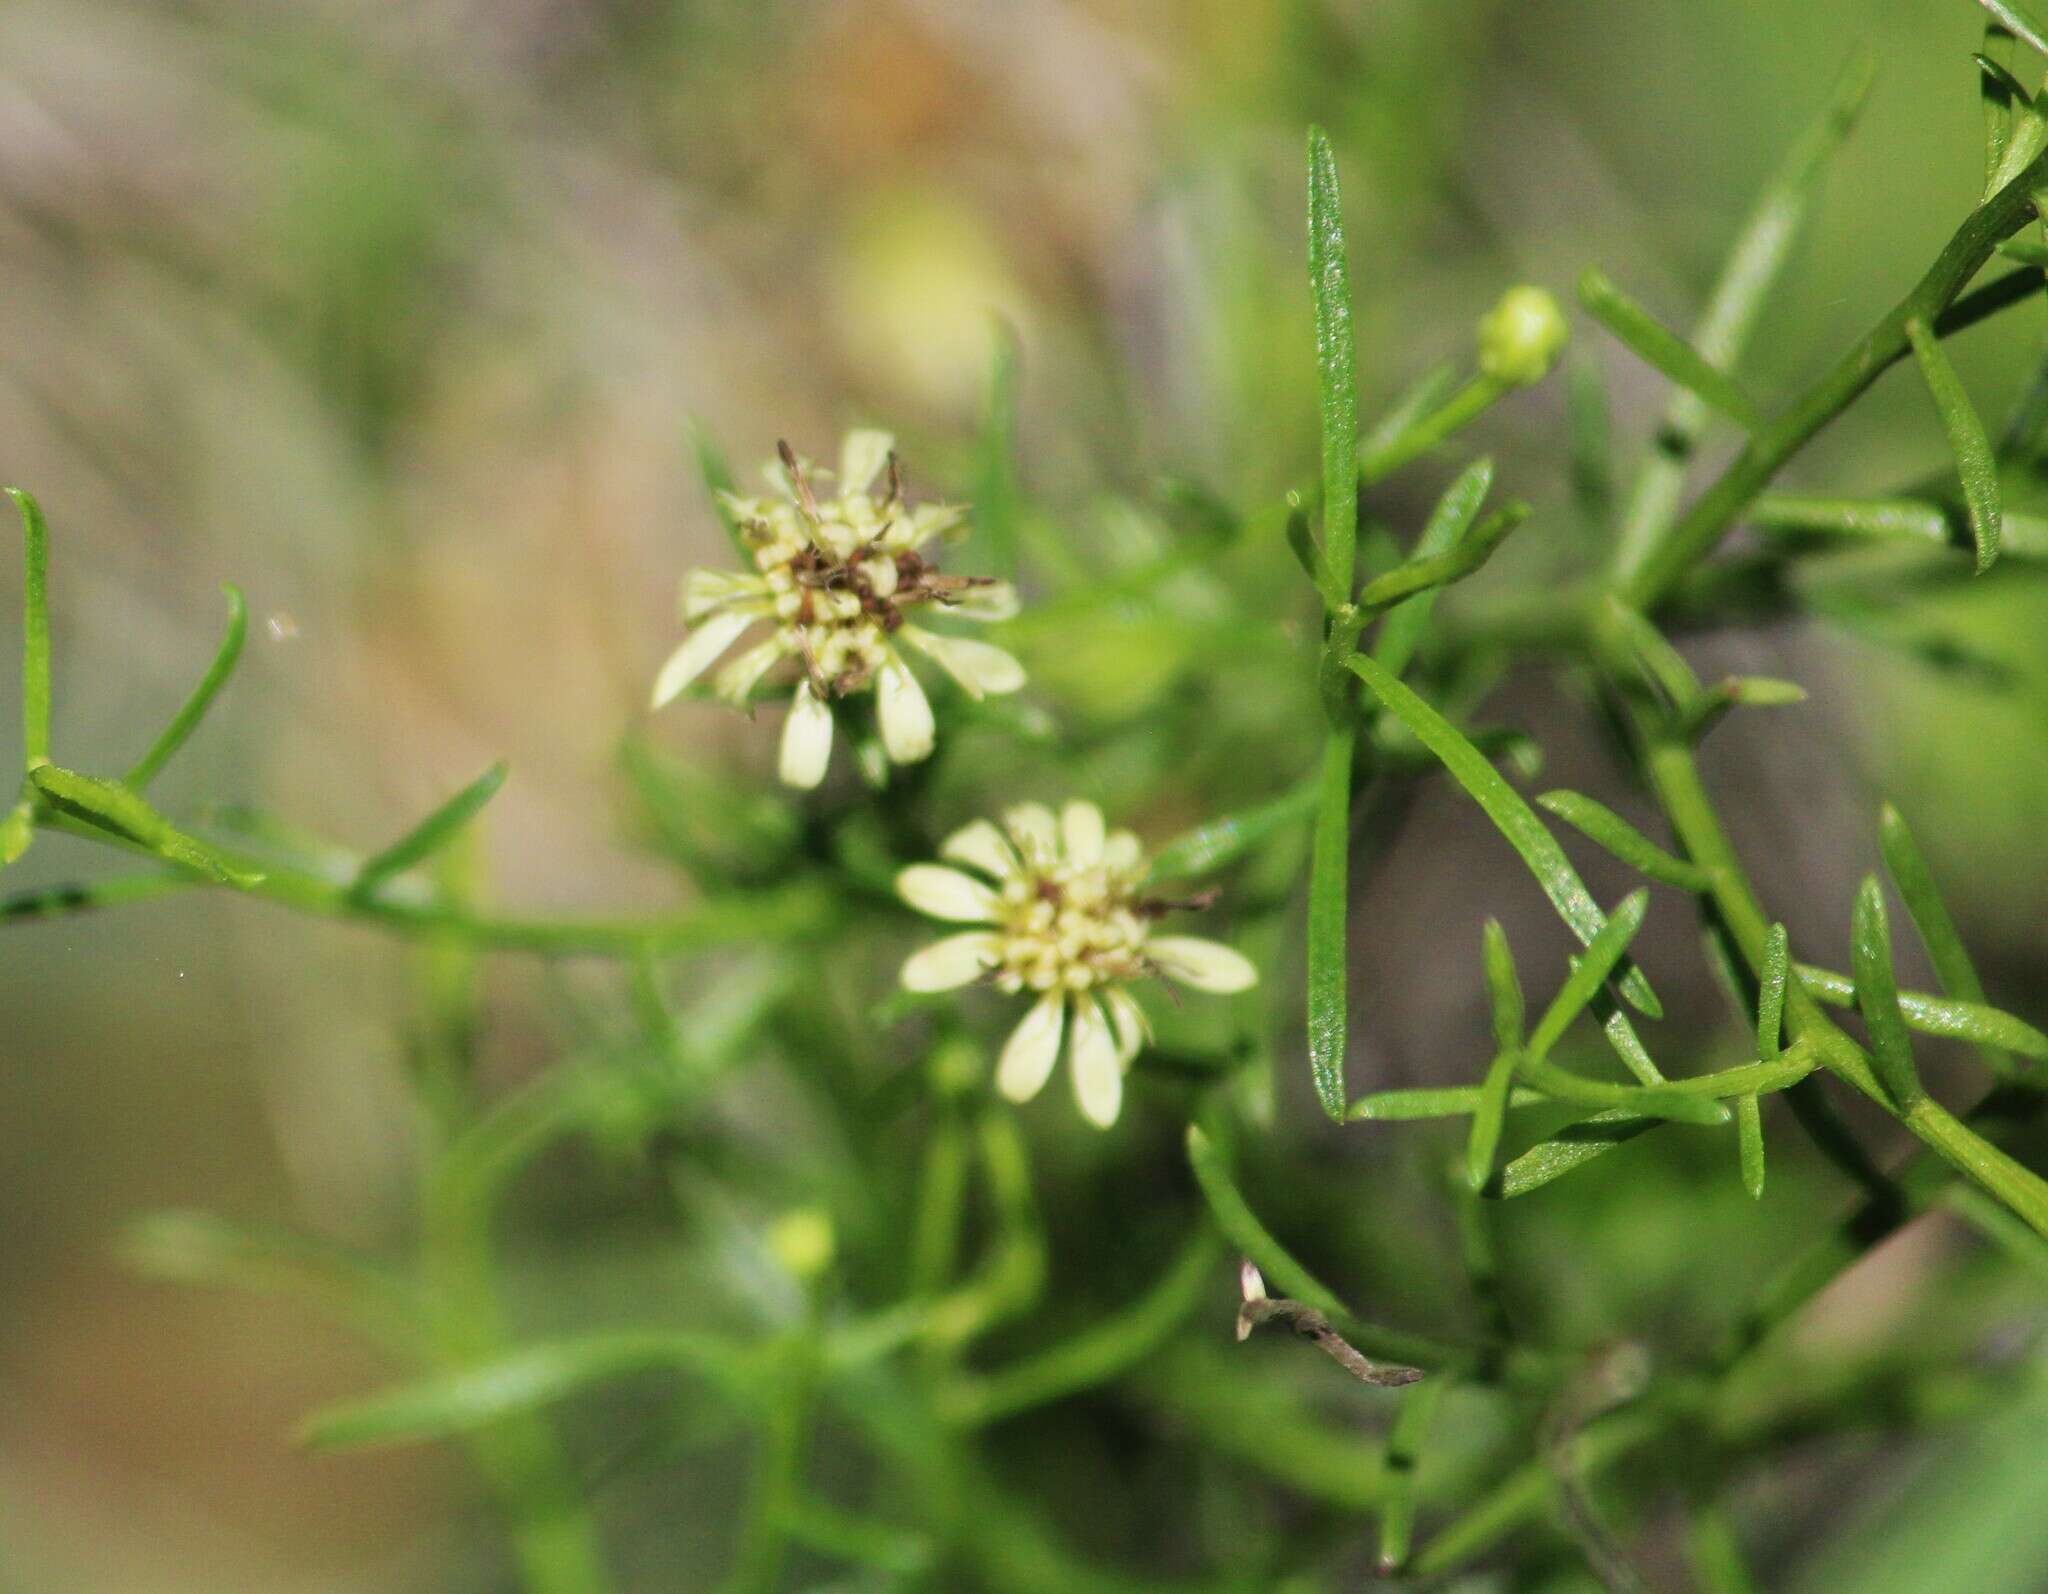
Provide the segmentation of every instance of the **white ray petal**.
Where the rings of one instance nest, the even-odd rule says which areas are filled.
[[[1228,946],[1202,938],[1181,936],[1154,937],[1145,941],[1144,954],[1168,976],[1195,989],[1218,994],[1230,994],[1247,989],[1257,982],[1257,970],[1247,958]]]
[[[1150,1037],[1150,1024],[1142,1008],[1129,992],[1120,986],[1110,986],[1100,992],[1116,1034],[1119,1056],[1127,1067]]]
[[[681,613],[684,621],[693,623],[712,611],[745,601],[764,599],[769,586],[763,577],[749,572],[699,568],[688,571],[681,588]]]
[[[934,918],[963,923],[992,923],[997,919],[999,898],[987,884],[963,871],[936,864],[915,864],[900,870],[895,881],[897,893],[911,907]]]
[[[1056,1062],[1060,1046],[1066,1002],[1063,993],[1054,990],[1039,998],[1015,1027],[1000,1055],[996,1075],[997,1088],[1007,1099],[1018,1102],[1030,1101],[1043,1087]]]
[[[1070,1043],[1072,1080],[1082,1115],[1098,1127],[1106,1129],[1115,1122],[1121,1105],[1123,1065],[1113,1033],[1098,1004],[1085,994],[1075,999]]]
[[[907,517],[898,517],[892,528],[891,543],[914,548],[921,546],[935,537],[952,531],[964,521],[967,512],[965,506],[921,504],[910,511]]]
[[[935,727],[930,705],[921,686],[899,658],[891,657],[877,675],[877,710],[882,741],[889,758],[896,763],[914,763],[926,758],[932,751]]]
[[[926,946],[905,961],[899,979],[907,992],[932,993],[953,989],[976,980],[1001,961],[1001,940],[994,932],[976,931],[953,935]]]
[[[1078,868],[1087,869],[1096,867],[1102,862],[1105,834],[1105,822],[1101,809],[1094,803],[1076,799],[1065,803],[1061,815],[1061,836],[1065,861]]]
[[[1005,879],[1017,869],[1017,856],[998,828],[986,819],[977,819],[950,835],[939,849],[942,857],[977,868],[999,880]]]
[[[934,660],[977,701],[987,694],[1006,694],[1021,689],[1027,678],[1017,658],[997,646],[974,640],[946,637],[906,625],[899,634]]]
[[[1043,804],[1027,802],[1014,805],[1004,812],[1003,820],[1021,855],[1028,864],[1043,865],[1056,861],[1058,856],[1058,823],[1052,811]]]
[[[660,709],[680,694],[753,623],[753,615],[727,612],[716,615],[692,633],[665,663],[657,676],[652,695],[652,708]]]
[[[960,618],[984,622],[996,622],[1011,619],[1019,612],[1020,604],[1015,586],[1007,581],[996,581],[964,588],[943,608],[946,614]]]
[[[1103,849],[1103,861],[1107,867],[1119,874],[1133,874],[1142,871],[1146,861],[1141,843],[1136,835],[1129,830],[1119,829],[1108,834]]]
[[[848,431],[843,440],[839,457],[837,489],[841,495],[850,496],[867,492],[884,467],[895,442],[893,435],[883,430],[861,428]]]
[[[799,686],[784,726],[780,747],[779,774],[785,784],[805,789],[815,788],[822,781],[829,762],[834,728],[832,711],[814,693],[807,680]]]
[[[788,642],[778,634],[738,655],[715,676],[714,689],[721,698],[736,704],[743,704],[762,676],[790,651]]]

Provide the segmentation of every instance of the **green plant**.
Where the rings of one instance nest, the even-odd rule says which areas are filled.
[[[1492,462],[1462,465],[1404,554],[1376,513],[1375,488],[1427,462],[1560,358],[1563,314],[1539,289],[1513,288],[1480,324],[1475,373],[1461,387],[1433,382],[1362,428],[1338,165],[1327,137],[1309,136],[1308,250],[1321,402],[1321,490],[1247,512],[1186,485],[1128,506],[1092,539],[1067,539],[1018,492],[1009,439],[1014,359],[999,356],[967,554],[1023,577],[1037,601],[981,613],[1075,709],[1067,724],[1006,701],[1025,681],[1008,653],[974,653],[933,710],[892,652],[818,662],[798,636],[737,660],[720,695],[746,701],[778,659],[801,660],[782,771],[793,787],[823,785],[833,697],[877,685],[876,727],[853,727],[863,780],[798,800],[739,774],[684,765],[635,737],[621,759],[647,835],[697,894],[670,914],[590,921],[521,917],[482,906],[466,834],[506,779],[496,765],[396,841],[360,857],[242,814],[183,824],[150,804],[147,786],[198,730],[241,656],[241,596],[215,663],[154,745],[118,780],[54,762],[45,522],[25,493],[24,783],[0,835],[9,864],[45,829],[145,858],[147,870],[6,899],[0,918],[30,921],[209,886],[419,939],[427,1019],[414,1059],[423,1120],[416,1236],[396,1263],[179,1213],[138,1225],[129,1252],[160,1276],[300,1292],[346,1315],[410,1372],[398,1389],[311,1418],[310,1444],[460,1442],[497,1498],[528,1586],[560,1592],[610,1586],[592,1486],[555,1408],[621,1378],[677,1379],[755,1442],[750,1501],[728,1560],[732,1590],[781,1587],[797,1552],[867,1568],[875,1586],[1120,1589],[1169,1585],[1072,1548],[996,1459],[995,1433],[1106,1387],[1231,1465],[1214,1487],[1247,1514],[1275,1496],[1307,1502],[1303,1531],[1209,1545],[1174,1587],[1319,1587],[1369,1516],[1384,1569],[1446,1576],[1553,1513],[1569,1547],[1610,1588],[1640,1582],[1615,1516],[1648,1493],[1616,1472],[1679,1480],[1698,1517],[1702,1584],[1740,1588],[1724,1484],[1810,1434],[1917,1425],[2004,1399],[2028,1376],[1931,1342],[1813,1376],[1774,1330],[1913,1214],[1944,1202],[2033,1268],[2048,1237],[2048,1182],[2009,1150],[2037,1121],[2048,1035],[1993,1005],[1903,817],[1878,821],[1883,860],[1942,990],[1899,990],[1884,892],[1873,876],[1856,895],[1846,973],[1804,962],[1725,831],[1695,750],[1734,710],[1795,704],[1798,688],[1755,676],[1702,684],[1670,635],[1836,607],[1844,549],[1895,543],[1880,579],[1899,598],[2048,555],[2048,521],[2005,503],[2037,460],[2040,414],[2026,410],[1993,441],[1942,353],[1942,340],[2039,294],[2043,268],[2025,239],[2048,191],[2048,110],[2000,65],[2029,24],[2001,6],[1986,47],[1987,191],[1908,295],[1806,392],[1774,406],[1737,376],[1743,345],[1870,76],[1859,59],[1761,199],[1692,338],[1679,337],[1597,271],[1579,289],[1585,310],[1676,386],[1652,447],[1612,517],[1599,447],[1580,435],[1586,515],[1609,535],[1577,573],[1437,613],[1437,601],[1541,514],[1516,501],[1490,512]],[[1766,1191],[1765,1104],[1778,1095],[1863,1199],[1793,1254],[1707,1348],[1654,1368],[1631,1346],[1585,1355],[1511,1311],[1493,1204],[1535,1192],[1640,1138],[1714,1133],[1750,1197]],[[1056,1117],[1040,1145],[988,1087],[990,1044],[1012,1017],[895,973],[916,932],[901,903],[969,922],[918,861],[1023,858],[1032,884],[1113,844],[1091,802],[1034,857],[1051,815],[1013,807],[1009,841],[958,828],[992,799],[1068,789],[1190,825],[1117,882],[1119,913],[1196,907],[1187,883],[1227,877],[1231,938],[1266,974],[1180,951],[1222,1001],[1145,1012],[1122,988],[1146,972],[1138,930],[1115,925],[1104,1006],[1050,992],[1051,1031],[1003,1093],[1030,1096],[1068,1033],[1088,1117],[1117,1131],[1107,1156]],[[1480,950],[1494,1052],[1463,1087],[1350,1093],[1353,875],[1396,840],[1402,794],[1442,772],[1478,806],[1581,944],[1532,1022],[1507,935],[1489,923]],[[1327,1215],[1317,1162],[1275,1131],[1277,1080],[1304,1018],[1312,1090],[1334,1123],[1463,1119],[1439,1190],[1456,1217],[1462,1293],[1429,1334],[1391,1326],[1322,1281],[1342,1244],[1305,1263],[1276,1232]],[[679,1257],[760,1276],[752,1300],[691,1282],[656,1321],[585,1323],[539,1338],[516,1322],[496,1230],[519,1175],[563,1139],[658,1166],[690,1222]],[[1590,795],[1517,789],[1523,739],[1472,717],[1509,660],[1536,660],[1585,684],[1670,833],[1660,843]],[[615,958],[621,1010],[588,1021],[569,1057],[513,1093],[493,1097],[473,1077],[482,953]],[[1956,477],[1877,499],[1772,494],[1780,470],[1910,354],[1956,456]],[[1633,952],[1659,889],[1687,901],[1739,1007],[1743,1060],[1696,1073],[1697,1038],[1645,1039],[1664,1006]],[[1399,1409],[1374,1443],[1326,1416],[1328,1364],[1227,1346],[1197,1315],[1222,1294],[1239,1252],[1239,1330],[1290,1325]],[[792,507],[722,497],[739,551],[810,571],[815,489],[786,450]],[[718,1125],[708,1105],[745,1069],[788,1080],[784,1148]],[[1992,1087],[1959,1116],[1921,1083],[1913,1033],[1970,1041]],[[739,633],[729,588],[697,586],[685,618],[705,622],[656,691],[676,699]],[[1900,1170],[1883,1170],[1829,1102],[1831,1076],[1923,1144]],[[1547,811],[1649,883],[1603,909],[1542,814]],[[1138,1162],[1165,1124],[1183,1144],[1191,1182],[1131,1201],[1112,1164]],[[860,523],[876,479],[889,447],[861,431],[825,521]],[[816,590],[888,605],[900,580],[937,605],[936,570],[889,564],[882,592],[833,566]],[[1693,452],[1723,422],[1745,434],[1734,460],[1683,510]],[[1094,1156],[1103,1190],[1047,1211],[1038,1170]],[[870,1476],[847,1504],[810,1464],[820,1444],[862,1457]],[[1139,667],[1102,671],[1086,650],[1111,628],[1135,630]],[[1569,1047],[1589,1013],[1626,1078]],[[1028,978],[977,929],[955,954]],[[1143,1231],[1150,1281],[1135,1284],[1119,1225]],[[1261,1217],[1260,1189],[1294,1180],[1284,1222]],[[1273,620],[1314,600],[1308,647]],[[1304,918],[1302,1004],[1283,974]],[[1161,1483],[1185,1520],[1200,1481]],[[1123,1067],[1144,1110],[1119,1118]],[[708,486],[731,478],[700,439]],[[2001,249],[2019,264],[1973,288]],[[1862,1043],[1827,1010],[1856,1009]]]

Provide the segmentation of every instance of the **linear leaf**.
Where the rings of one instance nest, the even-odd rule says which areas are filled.
[[[1458,545],[1474,522],[1493,484],[1494,466],[1491,458],[1482,457],[1464,469],[1439,498],[1414,547],[1416,558],[1428,558],[1446,553]],[[1404,674],[1424,634],[1436,599],[1435,589],[1421,591],[1387,611],[1374,641],[1373,654],[1387,670],[1396,675]]]
[[[1815,532],[1842,535],[1919,540],[1945,545],[1950,538],[1948,518],[1938,505],[1910,499],[1866,499],[1772,494],[1758,498],[1747,513],[1749,524],[1766,531]]]
[[[1852,964],[1855,975],[1858,1007],[1864,1019],[1870,1045],[1873,1068],[1898,1108],[1908,1109],[1924,1095],[1913,1060],[1910,1039],[1900,1010],[1894,976],[1888,921],[1878,880],[1868,874],[1859,887],[1852,923]]]
[[[1569,1126],[1514,1158],[1481,1193],[1503,1199],[1527,1194],[1657,1125],[1654,1119],[1626,1114],[1603,1114]]]
[[[1739,231],[1693,333],[1692,346],[1714,368],[1733,371],[1753,332],[1764,302],[1788,263],[1825,167],[1853,127],[1875,74],[1875,56],[1865,47],[1855,49],[1840,72],[1819,115],[1790,146]],[[1710,415],[1706,404],[1683,386],[1673,392],[1654,431],[1655,445],[1639,468],[1619,517],[1614,570],[1626,580],[1643,565],[1677,515],[1692,459]]]
[[[399,840],[363,862],[350,888],[359,899],[373,894],[379,885],[420,863],[451,842],[496,794],[506,777],[509,766],[501,759],[446,801]]]
[[[1400,1089],[1372,1093],[1352,1101],[1347,1111],[1347,1121],[1404,1122],[1468,1116],[1480,1109],[1483,1086]],[[1510,1091],[1507,1105],[1510,1109],[1544,1104],[1551,1099],[1535,1091],[1519,1087]]]
[[[1484,1189],[1491,1176],[1519,1059],[1519,1049],[1510,1047],[1498,1053],[1490,1065],[1479,1091],[1469,1130],[1466,1153],[1466,1175],[1469,1186],[1475,1191]]]
[[[750,1359],[730,1342],[710,1336],[667,1331],[614,1333],[526,1348],[494,1361],[417,1382],[365,1399],[332,1406],[314,1414],[300,1430],[303,1443],[323,1449],[420,1442],[469,1433],[510,1417],[527,1414],[612,1378],[653,1370],[679,1370],[737,1393],[749,1384]]]
[[[1319,548],[1315,544],[1306,513],[1295,494],[1290,493],[1288,510],[1284,528],[1288,545],[1300,567],[1327,602],[1333,586]]]
[[[2011,133],[2012,114],[2015,103],[2026,98],[2025,91],[2010,70],[2014,42],[2012,34],[1993,18],[1986,18],[1983,50],[1974,57],[1980,68],[1979,89],[1985,136],[1985,198],[1997,191],[1996,175],[2002,168]]]
[[[1906,332],[1924,380],[1941,419],[1957,464],[1980,574],[1991,566],[1998,556],[2002,514],[2000,483],[1990,438],[1946,354],[1925,321],[1913,317],[1906,322]]]
[[[1664,850],[1615,812],[1594,799],[1570,790],[1556,790],[1539,795],[1534,801],[1540,807],[1562,819],[1631,868],[1650,879],[1695,893],[1708,890],[1709,878],[1707,871]]]
[[[97,828],[121,837],[167,860],[194,870],[220,883],[247,888],[264,878],[245,869],[211,845],[178,829],[140,796],[123,785],[44,762],[31,771],[30,778],[45,799],[60,810]]]
[[[1191,828],[1169,842],[1153,855],[1149,879],[1159,881],[1200,876],[1228,866],[1268,840],[1309,819],[1315,813],[1320,794],[1318,783],[1310,781],[1264,803]]]
[[[1350,809],[1354,732],[1334,729],[1326,736],[1312,846],[1307,925],[1307,1038],[1313,1084],[1320,1104],[1333,1119],[1341,1122],[1345,1108],[1344,1064],[1348,1029],[1348,865],[1350,846]]]
[[[1495,1046],[1504,1051],[1515,1050],[1523,1045],[1526,1008],[1524,994],[1505,933],[1498,921],[1489,918],[1484,926],[1483,957]]]
[[[1524,1053],[1517,1067],[1518,1076],[1531,1087],[1562,1102],[1627,1111],[1637,1115],[1705,1125],[1719,1125],[1728,1121],[1728,1110],[1717,1101],[1700,1093],[1676,1090],[1671,1082],[1657,1086],[1622,1084],[1586,1078]]]
[[[1880,817],[1881,849],[1885,864],[1929,955],[1939,982],[1948,995],[1964,1001],[1985,1005],[1987,997],[1972,960],[1934,882],[1926,861],[1905,819],[1891,803],[1884,804]],[[1984,1062],[1995,1074],[2010,1075],[2012,1062],[1995,1047],[1979,1047]]]
[[[1644,922],[1648,904],[1648,892],[1640,888],[1624,898],[1589,945],[1583,958],[1574,959],[1567,979],[1531,1033],[1526,1049],[1527,1060],[1541,1061],[1598,992],[1622,958]]]
[[[1308,137],[1308,256],[1315,332],[1322,436],[1324,555],[1334,590],[1325,593],[1327,606],[1333,610],[1348,597],[1354,571],[1357,504],[1357,404],[1352,306],[1338,173],[1328,135],[1319,127],[1311,127]]]
[[[1463,579],[1482,567],[1505,538],[1529,518],[1530,505],[1517,501],[1504,506],[1473,527],[1450,551],[1410,560],[1368,583],[1358,595],[1357,605],[1370,613],[1385,609],[1423,592],[1437,590]]]
[[[1568,926],[1589,946],[1604,925],[1605,917],[1556,841],[1531,808],[1470,742],[1447,719],[1374,660],[1361,655],[1346,661],[1387,708],[1434,753],[1522,857]],[[1640,971],[1630,966],[1621,979],[1621,989],[1630,1002],[1650,1017],[1661,1017],[1662,1008]]]
[[[1584,307],[1638,357],[1747,430],[1756,431],[1763,426],[1763,417],[1749,395],[1731,378],[1656,319],[1596,268],[1588,268],[1581,276],[1578,294]]]
[[[2002,26],[2037,52],[2048,54],[2048,33],[2012,0],[1978,0],[1984,9]]]
[[[1897,992],[1898,1005],[1908,1027],[1926,1034],[1969,1041],[2013,1051],[2036,1061],[2048,1061],[2048,1035],[2025,1021],[1998,1008],[1910,991]],[[1855,980],[1844,974],[1800,963],[1794,968],[1807,992],[1821,1002],[1840,1007],[1856,1006],[1858,999]]]
[[[227,627],[215,656],[204,676],[156,741],[124,777],[124,784],[141,792],[178,751],[201,722],[236,667],[246,639],[247,618],[245,597],[230,583],[222,587],[230,608]]]
[[[1434,412],[1453,386],[1456,375],[1455,367],[1448,360],[1428,369],[1399,396],[1391,408],[1365,432],[1359,447],[1361,470],[1370,477],[1374,473],[1370,462],[1393,457],[1405,438],[1424,417]]]
[[[1734,1105],[1737,1123],[1739,1166],[1743,1186],[1752,1199],[1761,1199],[1766,1184],[1766,1165],[1760,1101],[1756,1095],[1749,1094],[1735,1098]]]
[[[1788,935],[1783,923],[1774,923],[1767,937],[1760,974],[1756,1037],[1759,1059],[1765,1061],[1775,1060],[1780,1054],[1784,1009],[1790,964]]]
[[[1772,707],[1797,705],[1807,700],[1808,692],[1796,683],[1761,676],[1728,676],[1700,694],[1680,718],[1678,729],[1686,740],[1698,742],[1737,706]]]
[[[24,537],[24,606],[22,683],[24,770],[29,771],[49,760],[51,717],[51,663],[47,592],[48,526],[36,498],[23,489],[7,488],[22,518]]]

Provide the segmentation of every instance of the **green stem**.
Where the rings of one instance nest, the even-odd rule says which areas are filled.
[[[1378,449],[1360,454],[1358,474],[1361,485],[1375,485],[1403,466],[1424,455],[1480,416],[1511,389],[1497,379],[1480,373],[1469,380],[1438,408]]]
[[[1909,351],[1908,323],[1919,319],[1942,333],[1941,317],[2004,240],[2033,218],[2033,193],[2048,180],[2048,153],[2044,153],[1963,222],[1924,276],[1898,304],[1788,411],[1753,437],[1727,469],[1657,546],[1621,580],[1620,593],[1632,606],[1646,612],[1655,608],[1692,566],[1712,550],[1751,501],[1764,490],[1787,461]]]

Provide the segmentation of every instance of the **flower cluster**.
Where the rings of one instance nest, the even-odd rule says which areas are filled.
[[[909,619],[919,610],[979,621],[1005,620],[1016,611],[1015,591],[1008,583],[943,575],[923,551],[932,539],[959,526],[965,513],[956,507],[907,504],[890,434],[860,429],[846,435],[836,473],[801,461],[784,443],[780,461],[765,470],[775,494],[762,499],[724,495],[724,503],[753,557],[754,571],[692,570],[682,584],[682,613],[692,632],[659,672],[652,697],[656,709],[675,699],[757,622],[771,626],[771,634],[724,665],[713,681],[718,696],[742,705],[767,673],[786,658],[798,661],[802,672],[783,731],[778,768],[785,784],[813,788],[824,778],[834,737],[833,700],[873,689],[882,744],[892,762],[923,760],[932,750],[935,720],[924,692],[898,647],[905,643],[931,658],[975,698],[1017,691],[1026,678],[1016,658],[992,644],[934,633]]]
[[[1091,802],[1071,801],[1058,816],[1040,804],[1021,804],[1006,811],[1002,828],[980,819],[944,842],[940,855],[954,864],[915,864],[898,875],[898,893],[913,907],[936,919],[983,926],[939,940],[910,957],[900,979],[913,992],[937,992],[984,980],[1009,993],[1033,992],[1036,998],[1003,1047],[995,1079],[1002,1094],[1021,1103],[1038,1094],[1053,1070],[1065,1042],[1080,1111],[1098,1127],[1112,1125],[1120,1109],[1123,1074],[1150,1034],[1145,1014],[1127,987],[1134,981],[1159,974],[1201,991],[1227,994],[1244,990],[1257,981],[1254,966],[1235,950],[1207,939],[1152,933],[1156,920],[1181,905],[1144,894],[1149,864],[1137,838],[1127,830],[1106,832],[1103,812]]]

